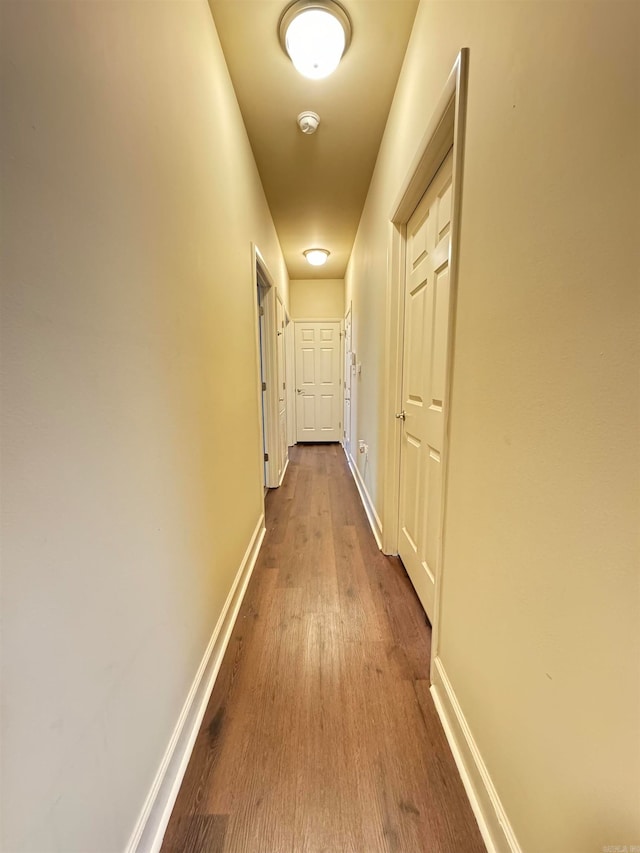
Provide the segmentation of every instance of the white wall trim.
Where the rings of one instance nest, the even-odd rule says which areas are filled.
[[[374,507],[373,502],[358,468],[352,456],[345,451],[345,454],[353,477],[369,522],[375,539],[379,549],[381,549],[382,543],[382,529],[380,519]]]
[[[284,480],[289,464],[289,457],[287,456],[282,472],[279,483],[279,486],[281,486]]]
[[[468,797],[489,853],[522,853],[522,851],[480,752],[476,744],[440,658],[433,659],[431,693]]]
[[[126,849],[126,853],[159,853],[169,819],[192,752],[199,729],[215,682],[266,531],[264,515],[261,515],[250,541],[187,697],[149,793]]]

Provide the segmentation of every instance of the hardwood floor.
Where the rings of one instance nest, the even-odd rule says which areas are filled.
[[[485,849],[428,690],[430,628],[401,563],[377,549],[342,450],[337,444],[292,447],[290,466],[283,486],[267,497],[267,534],[236,624],[165,837],[162,853],[441,853],[474,853]]]

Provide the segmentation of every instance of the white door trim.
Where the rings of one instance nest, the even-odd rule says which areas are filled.
[[[294,336],[295,324],[287,314],[287,324],[285,330],[286,358],[287,424],[287,438],[288,446],[290,447],[296,444],[295,397],[295,357]]]
[[[343,403],[343,446],[348,459],[351,452],[351,411],[352,371],[351,364],[347,362],[347,325],[349,325],[350,331],[350,339],[349,343],[352,344],[353,337],[352,322],[353,318],[352,311],[352,301],[350,301],[342,324],[342,362],[344,373],[342,379]],[[349,389],[349,407],[348,412],[346,407],[347,397],[347,386]]]
[[[384,458],[383,463],[384,481],[382,515],[384,553],[397,555],[398,535],[401,422],[394,417],[402,405],[402,374],[405,248],[406,225],[449,150],[453,147],[452,225],[450,269],[451,302],[449,326],[449,350],[447,360],[448,390],[444,413],[445,431],[443,454],[443,517],[440,534],[442,538],[446,523],[446,500],[450,398],[456,305],[463,152],[467,93],[468,47],[460,51],[414,158],[405,175],[389,217],[390,246],[387,278],[385,348],[385,385],[383,431]],[[438,652],[438,630],[444,556],[442,550],[439,570],[436,574],[435,602],[432,645],[432,664]]]
[[[275,290],[276,300],[275,318],[276,324],[276,396],[277,432],[277,457],[278,485],[282,484],[288,463],[288,445],[286,435],[287,403],[286,390],[286,366],[285,327],[287,322],[286,307],[277,286]]]
[[[275,300],[277,291],[274,280],[259,249],[255,243],[251,243],[252,251],[252,276],[256,347],[256,385],[258,401],[259,434],[261,438],[259,445],[260,468],[265,470],[265,488],[274,488],[279,485],[278,444],[278,416],[276,344],[276,323]],[[268,461],[264,463],[262,437],[263,433],[261,361],[260,337],[257,293],[260,286],[264,291],[263,309],[264,307],[265,353],[265,372],[267,388],[265,398],[264,426],[265,430],[265,443]]]

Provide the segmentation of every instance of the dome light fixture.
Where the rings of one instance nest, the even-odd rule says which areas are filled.
[[[308,263],[314,266],[321,266],[325,264],[330,254],[329,250],[317,248],[305,250],[303,253]]]
[[[335,0],[295,0],[283,12],[279,25],[279,33],[281,45],[292,61],[299,73],[310,79],[322,79],[334,72],[351,41],[351,22],[345,9]]]

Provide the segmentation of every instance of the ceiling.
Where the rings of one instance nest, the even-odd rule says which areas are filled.
[[[236,93],[291,279],[340,278],[344,276],[419,0],[342,0],[352,21],[353,39],[337,70],[325,80],[309,80],[298,74],[279,44],[278,22],[288,0],[209,0]],[[312,110],[320,115],[320,127],[314,135],[303,135],[295,120],[302,110]],[[311,268],[302,255],[304,248],[323,247],[332,252],[325,267]]]

